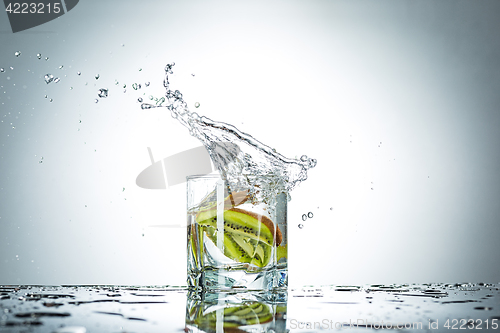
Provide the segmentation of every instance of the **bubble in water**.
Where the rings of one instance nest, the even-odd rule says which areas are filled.
[[[49,57],[46,57],[45,60],[48,61],[49,59]]]
[[[48,98],[47,94],[46,96],[45,94],[45,98]]]
[[[299,224],[298,226],[301,230],[303,228],[303,224]]]
[[[311,212],[310,211],[307,215],[308,218],[313,218],[313,213]]]
[[[100,98],[104,98],[108,97],[108,89],[100,88],[102,89],[99,89],[98,95]]]
[[[0,68],[0,72],[3,72],[1,73],[5,72],[5,69],[4,68]]]
[[[48,84],[52,82],[54,78],[53,75],[49,74],[46,74],[44,77],[46,83]]]
[[[302,162],[306,162],[308,159],[309,158],[305,155],[302,155],[300,159]]]
[[[81,72],[79,71],[78,70],[77,75],[81,75]]]
[[[200,104],[199,102],[196,102],[195,105],[196,108],[199,108]]]
[[[97,81],[100,77],[100,76],[98,73],[96,76],[95,74],[95,78]]]
[[[42,55],[39,53],[36,55],[38,59],[41,59]]]
[[[305,221],[306,221],[307,217],[307,215],[305,214],[302,215],[302,220]]]
[[[20,51],[16,51],[15,54],[16,57],[18,57],[22,54],[21,53]]]
[[[143,102],[143,100],[140,96],[138,99],[139,102]]]
[[[53,102],[53,101],[52,97],[50,100],[49,98],[49,102]]]
[[[95,103],[98,103],[98,99],[95,99]]]

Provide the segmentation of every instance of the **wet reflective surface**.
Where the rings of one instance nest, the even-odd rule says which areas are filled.
[[[164,286],[139,287],[117,286],[0,286],[0,332],[55,332],[59,333],[114,332],[294,332],[343,331],[356,332],[380,330],[380,329],[410,332],[448,332],[458,330],[479,330],[483,332],[500,332],[500,285],[481,283],[451,284],[370,285],[360,286],[310,286],[292,289],[283,294],[246,293],[190,294],[184,287]]]

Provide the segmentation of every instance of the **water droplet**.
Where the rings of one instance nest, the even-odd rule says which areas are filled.
[[[39,53],[36,55],[38,59],[41,59],[42,55]]]
[[[308,218],[313,218],[313,213],[311,212],[310,211],[307,215]]]
[[[145,103],[143,103],[142,105],[141,103],[141,108],[144,109],[149,109],[157,107],[151,104]]]
[[[14,70],[14,67],[10,66],[10,68],[9,66],[10,70]]]
[[[70,90],[73,90],[73,87],[70,87]]]
[[[46,57],[45,60],[48,61],[49,59],[49,57]]]
[[[331,212],[333,209],[333,207],[330,207]]]
[[[48,84],[52,82],[54,78],[53,75],[49,74],[46,74],[44,77],[46,83]]]
[[[97,81],[100,77],[100,76],[98,73],[96,76],[95,74],[95,78]]]
[[[58,69],[63,69],[63,65],[62,65],[58,67],[60,68]]]
[[[58,83],[60,80],[60,78],[55,78],[54,81],[54,83]]]
[[[78,70],[77,75],[81,75],[81,72],[79,71]]]
[[[305,155],[302,155],[300,159],[302,162],[306,162],[308,159],[309,158]]]
[[[138,99],[139,102],[143,102],[143,100],[140,96]]]
[[[48,98],[47,94],[46,96],[45,94],[45,98]]]
[[[142,68],[139,68],[139,71],[142,71]]]
[[[98,103],[98,99],[95,99],[95,103]]]
[[[123,88],[126,88],[126,84],[125,85],[124,83]]]
[[[196,102],[195,105],[196,108],[199,108],[200,104],[199,102]]]
[[[146,82],[145,85],[147,88],[148,86],[149,88],[150,82]]]
[[[307,217],[307,215],[305,214],[302,215],[302,220],[305,221],[306,221]]]
[[[190,74],[194,77],[196,75],[194,74]]]
[[[49,98],[49,102],[53,102],[53,101],[52,97],[50,100]]]
[[[303,224],[299,224],[298,226],[301,230],[303,228]]]
[[[5,69],[4,68],[0,68],[0,72],[3,72],[1,73],[5,72]]]
[[[16,51],[15,54],[16,57],[18,57],[22,54],[21,53],[20,51]]]
[[[100,98],[104,98],[108,97],[108,90],[103,88],[99,89],[98,95]]]

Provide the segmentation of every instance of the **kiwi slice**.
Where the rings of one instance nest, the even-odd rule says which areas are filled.
[[[250,212],[237,208],[232,208],[224,211],[224,254],[228,257],[239,262],[253,264],[259,267],[263,267],[267,265],[271,259],[272,249],[276,239],[276,244],[280,244],[282,240],[281,231],[277,227],[275,232],[274,223],[267,217]],[[205,227],[205,231],[210,239],[216,244],[217,242],[217,210],[202,211],[197,215],[196,220],[199,225]]]
[[[268,306],[264,304],[256,302],[235,305],[237,304],[226,305],[223,311],[224,315],[223,320],[224,320],[223,324],[224,328],[236,328],[242,326],[261,324],[271,321],[273,317],[273,315]],[[217,320],[217,311],[213,311],[202,315],[194,321],[200,326],[215,327]]]

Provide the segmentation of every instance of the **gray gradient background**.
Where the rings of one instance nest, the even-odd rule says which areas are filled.
[[[185,262],[185,186],[178,185],[165,190],[145,190],[135,185],[136,176],[151,163],[146,147],[151,147],[156,160],[200,145],[163,110],[141,110],[136,98],[163,95],[162,81],[164,64],[175,61],[172,86],[182,91],[190,106],[200,102],[198,112],[215,120],[227,121],[291,158],[305,154],[319,160],[309,179],[293,192],[289,208],[291,285],[436,282],[499,282],[500,224],[500,1],[139,1],[81,1],[72,11],[55,20],[24,32],[12,34],[5,13],[0,13],[0,67],[6,68],[0,80],[0,284],[185,284]],[[98,88],[109,88],[109,97],[95,102]],[[62,80],[47,85],[42,78],[48,72]],[[315,214],[300,230],[301,215],[310,211]],[[130,89],[133,82],[142,83],[142,90]],[[37,52],[50,60],[37,60]]]

